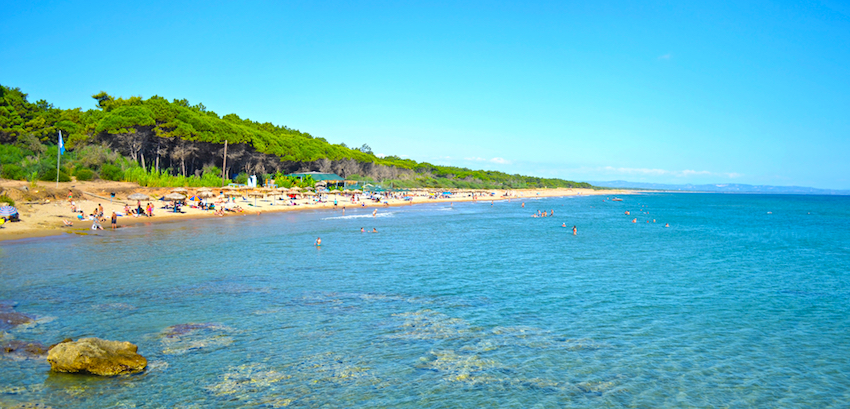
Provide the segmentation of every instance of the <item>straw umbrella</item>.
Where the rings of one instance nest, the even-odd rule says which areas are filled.
[[[257,190],[255,190],[250,192],[249,191],[248,195],[254,197],[254,204],[255,208],[257,204],[257,197],[264,197],[265,195],[265,193],[261,191]]]
[[[183,195],[178,193],[171,193],[163,197],[165,199],[173,202],[174,204],[174,211],[176,214],[177,210],[176,201],[181,200],[183,200],[187,197]]]
[[[173,193],[187,193],[188,191],[187,189],[183,188],[175,188],[170,191]]]
[[[129,201],[130,200],[149,200],[149,196],[145,194],[141,193],[134,193],[128,196]]]
[[[163,197],[167,200],[171,200],[174,201],[178,200],[182,200],[186,198],[187,197],[183,195],[178,193],[171,193]]]

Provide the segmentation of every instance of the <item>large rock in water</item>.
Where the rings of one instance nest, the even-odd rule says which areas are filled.
[[[103,340],[98,338],[83,338],[76,341],[64,342],[52,347],[48,353],[47,361],[51,364],[51,369],[56,372],[85,373],[108,376],[142,371],[147,365],[147,360],[137,353],[137,345],[127,342]]]

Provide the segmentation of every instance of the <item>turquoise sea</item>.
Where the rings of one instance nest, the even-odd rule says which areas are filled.
[[[381,209],[374,219],[369,209],[297,212],[175,222],[78,235],[0,243],[0,301],[16,302],[15,311],[35,316],[36,322],[0,331],[0,344],[15,339],[53,344],[63,339],[92,336],[134,342],[150,364],[143,374],[107,378],[50,373],[47,361],[0,354],[0,408],[27,401],[57,408],[356,407],[419,408],[667,407],[850,408],[850,197],[654,193],[628,196],[620,203],[597,197],[535,199],[475,203],[433,204]],[[534,211],[555,209],[555,217],[531,218]],[[312,246],[319,235],[324,245]],[[362,227],[379,233],[359,233]]]

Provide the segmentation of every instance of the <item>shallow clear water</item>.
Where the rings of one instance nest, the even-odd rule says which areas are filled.
[[[188,221],[53,238],[0,243],[0,299],[17,301],[16,311],[37,316],[37,322],[5,331],[5,339],[39,340],[45,344],[88,336],[134,342],[150,364],[141,375],[106,378],[50,373],[46,361],[0,358],[0,406],[21,402],[39,402],[57,407],[568,407],[848,407],[850,393],[850,197],[669,194],[625,196],[623,202],[603,201],[603,197],[561,198],[519,201],[440,204],[381,209],[375,219],[369,209],[306,212]],[[168,333],[170,325],[207,324],[183,333]],[[555,218],[529,218],[537,210],[555,210]],[[378,229],[379,234],[359,233],[361,227]],[[324,240],[321,249],[311,245],[318,235]]]

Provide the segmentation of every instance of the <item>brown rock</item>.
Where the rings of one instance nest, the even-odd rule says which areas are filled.
[[[47,360],[51,365],[51,370],[58,372],[85,373],[108,376],[121,374],[141,372],[147,365],[147,360],[137,353],[137,345],[127,342],[103,340],[98,338],[83,338],[76,341],[60,343],[49,350]]]

